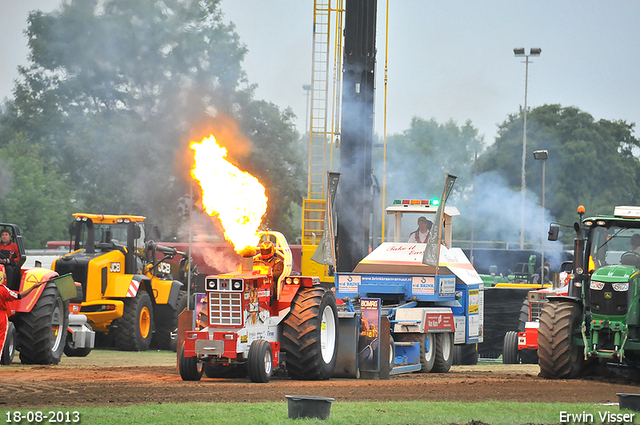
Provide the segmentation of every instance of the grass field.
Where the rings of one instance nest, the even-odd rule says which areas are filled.
[[[200,424],[233,425],[256,424],[396,424],[400,425],[417,424],[434,424],[467,423],[474,421],[495,425],[579,423],[599,424],[604,423],[639,423],[637,413],[629,411],[620,411],[617,405],[569,404],[565,403],[549,404],[502,402],[472,403],[434,402],[398,402],[376,403],[366,402],[332,403],[329,420],[311,419],[289,419],[287,401],[275,403],[244,403],[240,404],[208,403],[137,405],[53,410],[60,420],[48,421],[52,414],[46,409],[41,409],[44,418],[38,422],[36,410],[21,409],[20,414],[32,416],[17,422],[13,422],[15,411],[2,409],[1,422],[29,424],[38,423],[121,424]],[[569,415],[583,415],[572,422]]]

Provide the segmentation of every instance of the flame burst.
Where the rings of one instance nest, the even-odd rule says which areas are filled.
[[[227,150],[218,145],[212,134],[200,142],[192,142],[190,146],[194,151],[195,164],[190,174],[200,183],[202,194],[202,202],[208,215],[219,218],[223,226],[225,239],[232,243],[236,251],[250,245],[255,245],[257,241],[257,232],[267,208],[267,199],[264,186],[254,177],[248,173],[242,171],[226,160]]]

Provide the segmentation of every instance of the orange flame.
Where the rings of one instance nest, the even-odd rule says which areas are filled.
[[[264,186],[254,177],[250,174],[241,170],[226,160],[227,150],[218,145],[212,134],[200,142],[193,142],[189,145],[194,151],[195,164],[190,173],[200,184],[202,192],[202,202],[208,215],[219,218],[223,227],[225,239],[232,243],[236,251],[250,245],[255,246],[258,239],[257,232],[267,208],[267,199]]]

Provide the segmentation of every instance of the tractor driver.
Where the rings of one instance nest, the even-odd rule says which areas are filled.
[[[273,284],[275,288],[279,279],[283,272],[284,268],[284,260],[280,254],[275,251],[274,244],[270,241],[264,241],[260,243],[260,253],[254,257],[254,261],[258,261],[271,267],[273,278]]]
[[[20,253],[17,244],[11,241],[11,233],[6,227],[0,231],[0,264],[4,264],[7,277],[7,285],[11,288],[13,284],[13,278],[16,265],[20,262]]]

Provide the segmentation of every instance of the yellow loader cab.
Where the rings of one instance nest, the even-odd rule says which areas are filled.
[[[145,225],[145,217],[129,215],[86,214],[76,213],[69,229],[72,241],[72,252],[54,261],[51,267],[60,274],[71,273],[75,281],[82,284],[82,293],[77,301],[81,302],[80,313],[85,314],[94,331],[109,335],[110,344],[121,350],[140,351],[148,350],[153,340],[155,347],[162,349],[174,349],[178,315],[186,305],[186,286],[179,279],[186,280],[187,254],[172,247],[160,246],[145,236],[145,228],[156,229]],[[182,256],[179,267],[167,261],[172,259],[177,255]]]

